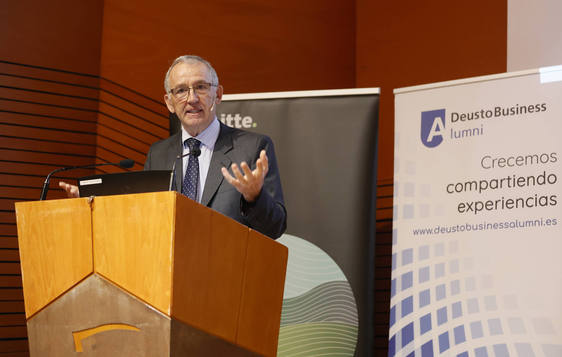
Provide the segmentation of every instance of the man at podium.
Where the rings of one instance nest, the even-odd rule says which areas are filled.
[[[164,99],[170,112],[175,113],[181,123],[181,131],[163,140],[154,143],[149,150],[144,166],[144,170],[170,170],[175,167],[175,178],[173,188],[192,199],[232,218],[272,238],[277,238],[283,234],[286,228],[286,213],[279,174],[273,144],[268,136],[229,127],[219,122],[216,116],[216,107],[221,101],[224,89],[219,83],[218,75],[210,63],[201,57],[186,55],[177,58],[170,67],[165,78],[164,85],[166,93]],[[58,183],[70,197],[78,197],[78,187],[63,182]]]

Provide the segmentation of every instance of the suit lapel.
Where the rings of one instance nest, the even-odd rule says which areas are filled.
[[[228,127],[221,123],[219,135],[215,144],[203,193],[201,201],[201,204],[207,206],[212,198],[215,194],[224,179],[220,169],[223,167],[230,167],[232,160],[226,155],[231,149],[232,151],[233,143],[232,136],[230,135],[232,130]]]

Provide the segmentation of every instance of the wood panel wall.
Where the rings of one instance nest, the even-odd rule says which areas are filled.
[[[113,162],[118,162],[126,158],[134,160],[135,164],[130,170],[142,170],[147,152],[151,144],[168,136],[168,111],[163,103],[105,78],[100,79],[99,103],[96,133],[96,163]],[[104,166],[102,172],[118,172],[124,170],[115,166]]]
[[[274,1],[255,0],[233,1],[228,0],[188,1],[169,0],[160,2],[149,0],[140,0],[133,2],[125,0],[106,0],[104,9],[101,66],[100,75],[139,91],[159,100],[164,96],[163,79],[169,66],[176,57],[185,54],[197,54],[209,60],[217,71],[226,93],[239,93],[355,87],[355,1],[296,0]]]
[[[96,153],[96,128],[99,62],[100,58],[101,17],[103,12],[103,2],[87,0],[76,6],[76,2],[69,0],[47,2],[23,0],[3,2],[1,6],[0,45],[0,356],[28,356],[27,333],[25,323],[14,209],[14,201],[38,200],[45,174],[58,167],[68,165],[80,165],[94,163]],[[62,197],[62,192],[52,189],[48,198]],[[92,173],[83,169],[73,175]],[[68,172],[56,177],[64,177],[72,173]]]
[[[323,0],[271,2],[261,0],[155,1],[97,0],[44,2],[37,0],[22,0],[3,3],[0,27],[0,184],[0,356],[27,356],[27,344],[23,309],[13,201],[38,199],[44,175],[59,166],[112,162],[131,157],[136,162],[134,170],[140,169],[149,145],[156,140],[167,136],[167,114],[162,102],[164,74],[172,60],[179,55],[189,53],[202,55],[214,64],[227,93],[366,87],[381,87],[379,166],[377,202],[377,225],[375,303],[375,356],[386,356],[391,256],[393,131],[393,88],[506,71],[507,0],[489,2],[484,0],[462,3],[439,0],[427,2],[403,2],[360,0],[327,2]],[[54,178],[49,198],[63,197]],[[93,171],[67,172],[57,177],[77,177]],[[112,172],[120,169],[108,167],[103,172]]]
[[[110,81],[99,77],[43,67],[19,64],[14,62],[0,61],[0,131],[0,346],[0,352],[25,352],[27,348],[26,334],[14,208],[14,202],[38,200],[45,176],[54,169],[65,166],[79,166],[119,161],[125,158],[132,158],[136,162],[132,170],[141,170],[148,147],[153,141],[166,137],[168,120],[164,105]],[[78,177],[93,174],[93,169],[78,169],[59,173],[52,177],[48,199],[66,197],[57,185],[59,180],[73,181]],[[95,171],[100,172],[114,172],[123,170],[113,166],[105,166]]]

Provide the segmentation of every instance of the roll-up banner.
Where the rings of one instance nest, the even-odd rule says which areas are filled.
[[[372,356],[373,326],[374,246],[374,222],[379,90],[375,88],[359,89],[287,92],[225,95],[217,110],[217,118],[227,125],[265,134],[272,138],[279,166],[288,216],[288,229],[278,241],[290,247],[278,352],[278,356]]]
[[[389,339],[389,356],[561,357],[562,353],[562,142],[562,66],[475,78],[395,90],[395,159],[393,244]]]

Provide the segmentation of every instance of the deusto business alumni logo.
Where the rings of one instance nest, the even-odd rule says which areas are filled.
[[[421,112],[421,141],[427,148],[434,148],[441,144],[445,139],[445,135],[447,135],[447,139],[456,141],[473,140],[478,137],[486,134],[484,123],[494,120],[502,120],[502,125],[509,125],[509,119],[531,119],[546,112],[548,108],[547,103],[542,103],[520,104],[517,103],[513,105],[497,105],[465,111],[449,111],[449,119],[446,121],[446,109],[440,109]],[[449,127],[445,133],[446,123]]]
[[[421,113],[421,140],[423,144],[427,147],[432,148],[440,145],[443,141],[445,133],[445,109],[439,109],[437,110],[425,111]]]

